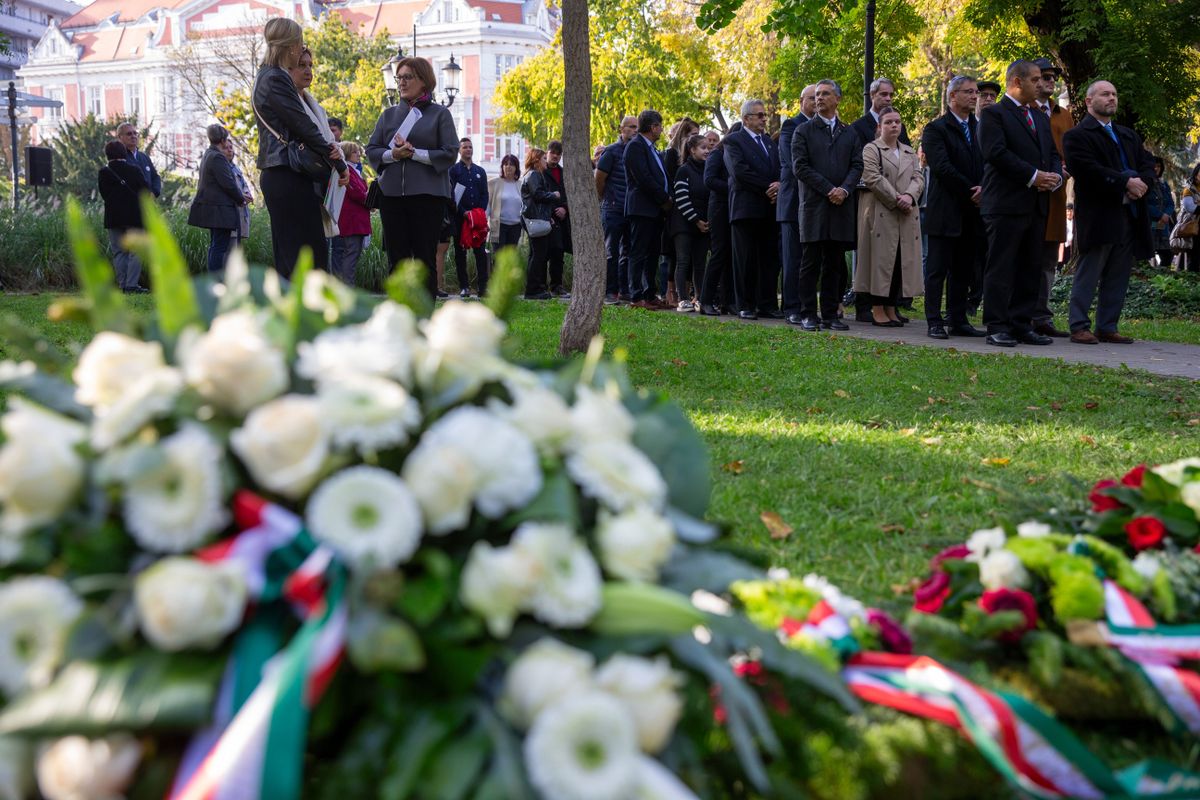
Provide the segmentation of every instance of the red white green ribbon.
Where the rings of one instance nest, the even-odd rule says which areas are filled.
[[[780,628],[788,637],[800,635],[827,642],[840,654],[844,657],[858,651],[859,647],[848,622],[842,615],[838,614],[826,600],[821,600],[811,609],[804,622],[789,617],[784,619]]]

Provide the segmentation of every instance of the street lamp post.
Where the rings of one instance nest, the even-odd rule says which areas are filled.
[[[8,109],[11,138],[12,187],[13,207],[14,212],[18,209],[19,201],[19,166],[17,114],[17,93],[14,82],[10,80],[7,91]]]
[[[874,55],[876,0],[868,0],[866,11],[864,55],[864,81],[863,85],[864,97],[864,114],[868,113],[871,108],[870,85],[874,78]]]
[[[449,62],[441,68],[441,84],[445,92],[445,100],[440,102],[444,106],[449,107],[453,105],[455,99],[461,88],[461,78],[462,68],[455,60],[451,53]],[[396,66],[406,56],[402,45],[397,51],[381,68],[382,75],[389,104],[393,105],[397,102],[399,86],[395,74]]]

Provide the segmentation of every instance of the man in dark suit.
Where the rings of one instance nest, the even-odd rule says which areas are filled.
[[[982,192],[983,159],[978,143],[977,121],[973,112],[977,97],[976,81],[972,77],[959,75],[951,79],[946,91],[948,112],[924,127],[921,142],[929,170],[924,231],[928,237],[925,283],[925,308],[929,337],[945,340],[950,333],[963,336],[984,336],[967,321],[967,296],[980,239],[984,234],[979,208]],[[943,288],[946,294],[946,317],[941,314]]]
[[[111,141],[104,146],[107,165],[101,168],[98,175],[98,190],[104,201],[104,227],[108,230],[111,258],[118,288],[127,294],[146,292],[139,284],[141,267],[136,255],[123,245],[123,238],[131,230],[140,230],[144,227],[139,196],[149,189],[140,170],[126,160],[127,149],[123,142]]]
[[[671,207],[667,175],[655,143],[662,134],[662,118],[658,111],[647,109],[638,116],[638,131],[625,148],[626,201],[625,212],[630,224],[630,247],[629,268],[633,306],[654,310],[668,307],[658,301],[652,290],[652,275],[658,260],[664,215]]]
[[[150,158],[143,152],[139,151],[139,135],[136,127],[132,123],[126,122],[117,127],[117,138],[127,149],[126,161],[141,171],[144,183],[155,197],[160,197],[162,189],[161,179]]]
[[[1054,327],[1049,301],[1056,275],[1060,245],[1067,240],[1066,209],[1067,198],[1065,190],[1051,194],[1046,230],[1041,255],[1042,278],[1033,317],[1034,329],[1043,335],[1066,338],[1069,334]],[[1056,81],[1061,70],[1044,57],[1034,60],[1041,72],[1038,88],[1038,95],[1034,108],[1044,114],[1049,122],[1054,145],[1063,161],[1063,175],[1064,181],[1071,177],[1068,171],[1068,163],[1063,155],[1062,136],[1075,125],[1071,113],[1057,103]]]
[[[780,224],[783,283],[782,289],[783,301],[782,311],[788,323],[797,325],[801,323],[799,277],[802,249],[799,237],[798,217],[799,213],[799,186],[792,165],[791,153],[794,131],[812,118],[816,112],[815,92],[816,84],[804,87],[800,97],[800,112],[782,122],[778,142],[781,163],[780,186],[776,204],[776,220]]]
[[[1006,93],[997,104],[984,110],[978,125],[978,135],[985,163],[982,186],[981,211],[988,230],[988,253],[984,279],[984,322],[988,329],[987,344],[1011,348],[1019,344],[1052,345],[1053,338],[1034,332],[1031,321],[1041,275],[1040,256],[1051,192],[1062,189],[1061,161],[1052,139],[1049,122],[1044,115],[1034,113],[1028,106],[1035,100],[1041,72],[1034,62],[1019,60],[1012,63],[1006,72]]]
[[[862,141],[863,147],[876,139],[880,112],[884,109],[894,106],[894,100],[896,91],[894,83],[889,78],[881,77],[872,81],[869,90],[871,106],[864,114],[851,125]],[[911,146],[911,142],[905,126],[902,124],[899,142]]]
[[[741,109],[742,130],[727,137],[723,145],[723,157],[729,176],[729,209],[732,241],[734,294],[739,318],[746,320],[757,319],[759,315],[774,318],[783,318],[777,306],[776,287],[779,270],[778,232],[774,206],[778,195],[780,167],[777,145],[766,133],[766,111],[763,101],[751,99],[744,102]]]
[[[619,128],[619,138],[605,148],[596,165],[594,173],[597,192],[601,202],[602,220],[607,256],[606,304],[631,300],[628,269],[629,247],[629,231],[625,211],[626,182],[623,163],[625,146],[637,133],[637,118],[630,115],[622,118]]]
[[[1128,344],[1134,340],[1117,332],[1134,258],[1147,259],[1154,255],[1150,221],[1145,195],[1155,179],[1154,162],[1133,129],[1111,123],[1119,105],[1115,85],[1098,79],[1088,87],[1086,97],[1088,113],[1078,125],[1064,133],[1063,145],[1075,182],[1075,243],[1080,253],[1072,286],[1069,316],[1072,342],[1087,344],[1107,343]],[[1089,310],[1099,285],[1095,335],[1090,332]]]
[[[835,81],[828,79],[818,82],[815,95],[817,114],[810,122],[796,129],[792,142],[792,158],[794,174],[803,186],[799,202],[799,228],[803,251],[800,275],[801,309],[801,328],[807,331],[816,331],[823,327],[833,330],[848,330],[848,326],[837,317],[837,308],[845,278],[845,251],[855,245],[857,227],[853,194],[862,173],[862,141],[854,131],[837,117],[837,110],[842,91]],[[820,286],[820,321],[817,316],[817,294],[818,278]]]
[[[717,317],[723,313],[737,313],[729,305],[732,301],[731,233],[729,215],[729,176],[723,156],[724,140],[710,152],[705,164],[704,182],[709,191],[708,219],[710,231],[710,254],[706,267],[701,299],[700,314]],[[726,134],[725,139],[741,130],[741,121],[732,124]]]

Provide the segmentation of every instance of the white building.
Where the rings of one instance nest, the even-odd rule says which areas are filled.
[[[155,128],[158,152],[168,168],[190,169],[206,145],[203,126],[212,121],[194,85],[181,78],[178,63],[180,49],[188,47],[211,55],[211,48],[245,50],[248,68],[252,68],[252,45],[267,17],[290,16],[305,24],[324,13],[336,13],[367,37],[384,30],[411,54],[415,24],[417,55],[432,61],[436,75],[452,55],[462,68],[461,90],[451,109],[459,134],[474,139],[477,160],[492,165],[506,152],[521,152],[524,144],[514,137],[496,137],[492,97],[500,78],[511,68],[550,43],[559,22],[541,0],[384,0],[378,3],[349,0],[322,5],[305,0],[97,0],[63,21],[51,23],[19,73],[27,92],[63,101],[63,108],[36,112],[35,140],[50,138],[61,119],[77,119],[91,113],[101,118],[134,114]],[[201,62],[214,63],[207,55]]]
[[[27,61],[29,54],[41,38],[50,24],[63,21],[80,11],[81,6],[69,0],[3,0],[0,4],[0,34],[4,34],[9,40],[8,53],[0,52],[0,81],[6,82],[13,79],[17,70]]]

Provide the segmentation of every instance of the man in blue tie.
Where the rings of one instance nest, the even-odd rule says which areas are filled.
[[[780,162],[776,143],[766,134],[767,114],[762,100],[751,99],[744,102],[741,109],[742,130],[728,136],[724,142],[722,156],[729,175],[729,200],[733,261],[733,289],[739,318],[749,320],[764,316],[770,318],[784,318],[779,310],[777,290],[779,273],[779,229],[775,213],[775,204],[779,190]]]
[[[667,175],[655,143],[661,136],[663,127],[661,113],[648,108],[638,116],[638,132],[626,146],[624,160],[626,183],[625,215],[629,219],[630,235],[629,273],[633,306],[650,310],[657,310],[667,307],[655,297],[650,277],[658,259],[664,215],[671,207]]]
[[[1069,316],[1072,342],[1083,344],[1129,344],[1134,340],[1118,333],[1118,326],[1134,258],[1147,259],[1154,253],[1145,194],[1155,178],[1153,160],[1137,134],[1129,128],[1112,123],[1119,102],[1114,84],[1098,79],[1088,87],[1086,95],[1087,116],[1063,136],[1063,148],[1076,184],[1075,205],[1076,245],[1080,254],[1072,286]],[[1099,291],[1094,335],[1088,314],[1098,287]]]

